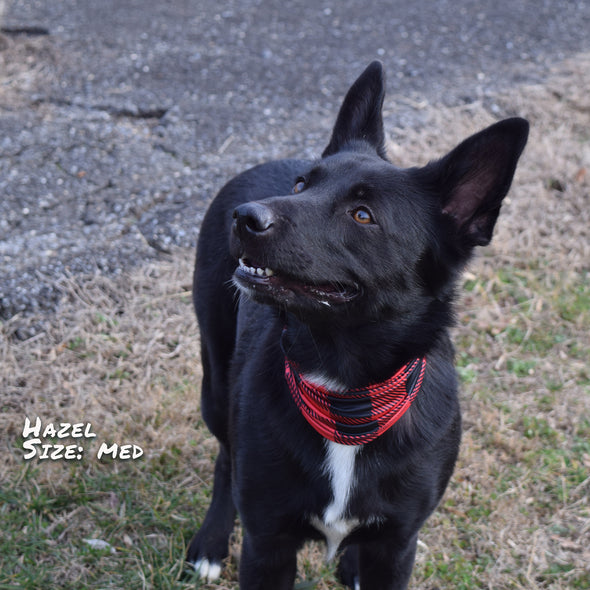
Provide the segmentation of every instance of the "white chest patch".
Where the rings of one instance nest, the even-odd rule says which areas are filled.
[[[340,544],[347,535],[359,525],[359,520],[345,517],[349,499],[355,484],[354,472],[356,455],[361,447],[343,445],[326,440],[326,447],[327,453],[324,468],[330,479],[333,497],[332,501],[326,508],[321,518],[316,516],[312,518],[312,525],[325,536],[327,544],[327,560],[333,559]]]
[[[342,540],[361,523],[358,519],[345,517],[349,500],[355,485],[355,459],[362,446],[356,446],[344,445],[327,440],[325,440],[326,456],[323,467],[330,480],[333,499],[324,511],[321,517],[315,516],[311,517],[311,524],[325,536],[327,545],[326,560],[333,559]],[[308,381],[335,391],[344,391],[346,388],[336,381],[321,375],[305,375]]]

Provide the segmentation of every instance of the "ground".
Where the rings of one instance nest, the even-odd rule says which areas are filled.
[[[205,205],[230,174],[271,157],[314,156],[321,152],[343,93],[365,66],[376,57],[384,62],[388,75],[387,122],[390,130],[420,127],[424,122],[417,104],[455,105],[482,102],[494,112],[493,94],[525,83],[542,82],[553,66],[568,56],[589,48],[590,6],[573,2],[500,1],[483,5],[477,1],[400,3],[383,0],[366,5],[352,0],[319,3],[303,0],[286,4],[270,0],[227,2],[176,0],[172,2],[102,0],[98,2],[67,0],[56,2],[0,0],[0,205],[0,319],[39,310],[55,310],[63,293],[55,280],[66,274],[95,273],[116,274],[151,259],[162,259],[172,248],[193,246]]]
[[[231,173],[269,157],[317,155],[324,146],[342,93],[370,59],[381,57],[389,73],[385,115],[390,156],[401,165],[421,164],[446,152],[462,138],[501,117],[518,113],[531,121],[531,135],[491,246],[482,251],[465,275],[455,337],[466,429],[459,464],[443,503],[424,528],[411,588],[582,589],[590,587],[590,336],[590,58],[586,38],[589,10],[579,3],[509,3],[483,9],[476,2],[432,3],[434,12],[400,5],[394,16],[384,7],[367,16],[352,1],[333,7],[297,1],[280,10],[264,0],[247,10],[237,3],[218,13],[214,3],[202,2],[200,15],[190,14],[191,3],[106,2],[14,3],[6,7],[0,46],[0,254],[1,258],[0,391],[0,586],[32,588],[191,588],[196,583],[180,581],[185,546],[209,503],[215,445],[198,416],[199,364],[197,329],[191,307],[192,246],[205,203]],[[93,436],[44,437],[43,443],[72,445],[72,458],[53,445],[58,460],[30,458],[22,437],[26,417],[44,423],[88,423]],[[338,589],[331,566],[323,565],[321,545],[310,545],[300,556],[298,588]],[[212,589],[236,588],[239,528],[224,577]],[[100,443],[118,444],[116,459],[97,460]],[[141,449],[141,457],[122,459],[121,452]]]

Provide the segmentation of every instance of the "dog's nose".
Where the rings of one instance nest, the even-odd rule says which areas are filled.
[[[265,205],[259,202],[249,202],[241,205],[236,208],[233,213],[234,223],[234,228],[238,235],[243,236],[247,234],[261,234],[269,231],[276,221],[273,211]]]

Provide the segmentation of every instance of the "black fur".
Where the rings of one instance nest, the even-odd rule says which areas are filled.
[[[373,62],[352,86],[342,105],[328,146],[318,161],[284,160],[259,165],[230,180],[212,203],[201,227],[194,279],[194,300],[201,333],[203,371],[202,410],[205,421],[220,443],[212,502],[202,527],[190,544],[187,561],[219,564],[228,554],[228,542],[237,509],[245,532],[239,575],[241,590],[293,588],[297,550],[306,539],[323,537],[310,520],[321,518],[333,495],[325,465],[326,443],[300,415],[285,383],[281,334],[286,353],[304,374],[323,375],[351,389],[386,380],[411,358],[426,356],[427,366],[423,384],[414,404],[398,423],[377,440],[364,446],[355,457],[355,483],[344,515],[361,523],[343,540],[339,572],[344,583],[367,590],[406,589],[412,568],[419,529],[439,502],[453,470],[460,442],[460,415],[452,346],[448,334],[457,279],[476,245],[487,245],[528,135],[528,123],[519,117],[502,121],[465,140],[446,156],[421,168],[400,169],[387,161],[381,111],[385,92],[381,63]],[[237,265],[241,257],[247,266],[273,269],[273,277],[254,276]]]

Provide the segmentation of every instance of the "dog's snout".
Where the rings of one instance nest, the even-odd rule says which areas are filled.
[[[238,235],[242,236],[246,234],[262,234],[269,231],[275,222],[275,217],[273,211],[264,204],[256,202],[249,202],[241,205],[236,208],[233,213],[234,223],[234,227]]]

